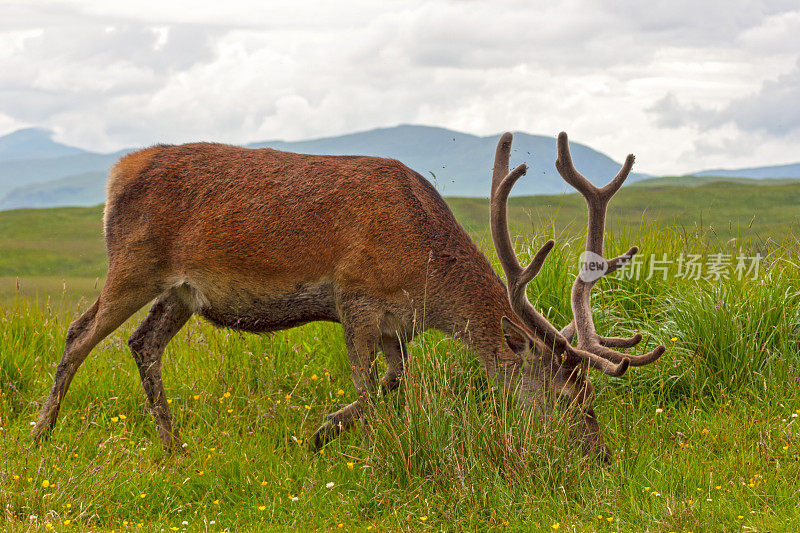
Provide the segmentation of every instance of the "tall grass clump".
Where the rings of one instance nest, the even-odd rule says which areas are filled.
[[[547,500],[556,497],[577,498],[588,474],[602,472],[600,465],[592,458],[583,454],[576,440],[569,436],[576,413],[572,409],[544,407],[545,417],[533,410],[521,409],[512,391],[508,393],[490,379],[473,358],[456,344],[437,335],[427,335],[425,340],[418,344],[415,356],[409,363],[402,388],[397,395],[374,403],[364,451],[377,476],[408,489],[424,487],[442,500],[441,506],[452,512],[454,520],[499,521],[498,509],[506,508],[503,499]]]
[[[782,381],[788,367],[797,364],[800,316],[800,289],[796,271],[790,272],[779,266],[768,266],[757,279],[729,279],[677,287],[665,294],[663,305],[665,321],[677,336],[682,339],[694,392],[698,394],[718,392],[722,389],[736,388],[768,379]]]

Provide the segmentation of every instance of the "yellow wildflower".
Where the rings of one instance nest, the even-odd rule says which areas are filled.
[[[559,529],[560,525],[561,524],[557,522],[553,524],[552,524],[551,528],[555,530]]]
[[[428,517],[429,516],[420,516],[420,520],[424,522],[425,521],[427,521]]]
[[[115,423],[118,422],[119,418],[115,416],[111,418],[111,422]]]
[[[266,486],[267,485],[267,481],[262,481],[261,484],[262,486]]]
[[[340,389],[338,389],[337,392],[338,395],[344,395],[344,390]]]
[[[49,480],[45,479],[44,481],[43,479],[41,486],[45,488],[47,488],[51,485],[50,484]]]
[[[670,339],[672,342],[676,342],[678,339],[677,337],[673,337]]]
[[[195,400],[199,400],[200,396],[198,395],[193,395],[193,399]]]
[[[263,506],[260,506],[258,507],[259,511],[263,511],[267,508],[266,507],[262,505]]]
[[[122,414],[119,414],[118,416],[120,420],[125,420],[127,418],[126,415]]]
[[[354,467],[354,463],[352,462],[348,462],[347,464],[347,468],[349,469],[353,469]]]
[[[316,381],[317,380],[320,378],[315,374],[314,373],[311,377],[311,379]]]

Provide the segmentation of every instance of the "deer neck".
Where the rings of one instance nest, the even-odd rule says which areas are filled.
[[[502,316],[516,317],[508,299],[506,286],[494,271],[486,258],[475,248],[476,257],[471,261],[464,260],[450,261],[440,269],[440,283],[434,288],[435,294],[431,300],[429,327],[439,330],[452,335],[480,354],[494,357],[500,348],[503,337],[501,326]]]

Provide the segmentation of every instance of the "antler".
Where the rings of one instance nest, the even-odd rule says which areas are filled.
[[[506,133],[501,136],[496,151],[491,193],[490,216],[492,239],[508,283],[508,295],[514,311],[558,353],[586,360],[590,366],[612,376],[621,376],[630,365],[639,366],[655,361],[665,351],[663,346],[644,356],[633,356],[612,350],[607,347],[631,347],[641,341],[641,333],[631,338],[601,337],[595,332],[589,302],[590,292],[596,281],[584,282],[579,275],[573,287],[571,302],[575,320],[559,332],[527,299],[526,286],[538,273],[544,261],[555,244],[552,240],[546,241],[526,268],[522,268],[516,257],[507,224],[507,198],[514,184],[528,169],[524,164],[509,172],[509,162],[512,134]],[[633,156],[629,156],[619,174],[607,185],[601,189],[594,187],[573,167],[567,144],[566,133],[559,134],[559,158],[556,164],[564,179],[583,194],[589,205],[589,228],[587,238],[587,250],[601,255],[606,207],[611,197],[621,187],[633,164]],[[627,254],[610,260],[605,274],[615,271],[625,264],[639,249],[634,246]],[[570,345],[577,329],[578,347]]]
[[[579,348],[572,347],[569,340],[560,332],[540,313],[536,310],[527,298],[526,286],[538,273],[544,261],[554,245],[554,240],[547,241],[540,249],[527,267],[522,268],[516,257],[507,224],[507,200],[511,189],[517,180],[527,172],[527,166],[523,164],[508,172],[510,149],[513,136],[509,133],[504,133],[497,146],[491,191],[490,216],[492,239],[503,269],[507,279],[509,299],[515,312],[531,327],[539,334],[544,342],[552,346],[556,353],[565,353],[588,361],[590,366],[612,376],[621,376],[627,369],[630,362],[626,359],[614,362]]]
[[[507,198],[513,186],[519,178],[527,172],[527,165],[521,164],[509,173],[510,151],[513,135],[507,132],[501,136],[496,150],[490,199],[490,222],[492,239],[507,281],[507,288],[512,307],[519,316],[542,337],[545,342],[561,350],[570,342],[540,313],[536,310],[527,298],[526,286],[538,273],[547,256],[555,244],[551,238],[537,252],[529,265],[523,269],[517,259],[508,229],[507,218]]]
[[[603,337],[597,334],[593,322],[590,303],[590,293],[598,278],[617,270],[629,261],[638,251],[638,247],[634,246],[625,254],[607,261],[607,271],[595,279],[585,280],[580,274],[575,280],[571,294],[571,304],[575,320],[562,330],[563,335],[571,340],[576,332],[578,339],[578,348],[594,353],[615,362],[620,362],[629,358],[631,366],[641,366],[654,362],[664,353],[665,347],[661,345],[645,355],[635,356],[610,349],[611,346],[620,348],[636,346],[642,339],[641,333],[629,338],[611,337]],[[630,153],[620,171],[608,184],[601,188],[595,187],[579,172],[575,169],[570,153],[567,134],[562,131],[558,137],[558,157],[555,164],[559,174],[585,198],[588,208],[588,221],[586,251],[595,254],[598,258],[602,258],[603,243],[607,205],[613,196],[621,187],[631,170],[635,159]]]

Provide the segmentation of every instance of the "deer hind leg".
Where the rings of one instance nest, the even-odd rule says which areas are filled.
[[[352,377],[359,399],[336,412],[329,415],[327,420],[317,431],[314,436],[314,446],[318,449],[326,443],[352,427],[356,421],[362,418],[365,404],[369,396],[375,392],[378,384],[376,372],[373,364],[377,353],[380,334],[377,323],[363,322],[357,325],[343,319],[342,323],[352,372]]]
[[[67,333],[63,355],[57,367],[51,391],[40,412],[39,418],[32,432],[33,440],[39,441],[47,437],[55,425],[62,401],[77,371],[92,349],[103,339],[115,330],[129,317],[159,293],[158,289],[152,284],[148,284],[139,279],[129,280],[110,271],[108,277],[99,297],[87,311],[70,325]]]
[[[179,448],[181,444],[179,432],[174,429],[173,419],[169,408],[164,389],[161,372],[163,352],[167,344],[191,317],[192,311],[180,297],[174,288],[157,299],[144,320],[128,340],[128,344],[138,367],[144,390],[156,423],[160,439],[165,449],[169,451]]]
[[[381,350],[387,365],[386,373],[380,382],[382,391],[386,393],[396,390],[399,386],[405,370],[406,353],[406,346],[397,335],[382,335],[380,341]]]

